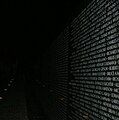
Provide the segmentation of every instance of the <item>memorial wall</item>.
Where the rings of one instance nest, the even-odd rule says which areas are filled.
[[[70,23],[60,35],[51,48],[51,57],[53,61],[55,61],[52,71],[54,70],[54,77],[53,81],[49,84],[53,84],[53,89],[58,97],[56,107],[57,105],[57,120],[115,120],[119,120],[119,0],[93,0],[74,20]]]

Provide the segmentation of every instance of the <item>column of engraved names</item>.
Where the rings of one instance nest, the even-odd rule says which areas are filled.
[[[77,18],[71,23],[70,28],[70,35],[71,39],[70,37],[69,48],[70,52],[69,53],[69,70],[70,68],[69,73],[70,76],[69,81],[69,97],[70,95],[69,102],[69,110],[70,108],[68,118],[69,120],[76,119],[78,118],[79,120],[79,116],[77,116],[78,108],[79,103],[77,99],[78,98],[77,95],[78,90],[79,92],[78,88],[78,84],[77,84],[78,82],[75,77],[77,76],[75,75],[77,70],[78,70],[78,63],[77,52],[76,48],[77,50],[78,39],[79,27],[78,23],[79,25],[79,22]]]
[[[68,49],[67,38],[68,40],[67,35],[68,34],[65,30],[65,33],[62,33],[62,36],[61,34],[56,44],[57,48],[56,46],[56,66],[57,76],[56,74],[57,78],[56,80],[57,82],[57,86],[56,91],[58,98],[57,105],[58,115],[57,119],[59,120],[63,119],[61,120],[66,120],[67,116],[67,88],[68,72]]]

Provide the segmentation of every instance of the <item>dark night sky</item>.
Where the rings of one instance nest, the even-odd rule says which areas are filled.
[[[0,53],[2,60],[7,59],[12,61],[13,59],[17,57],[21,60],[30,60],[34,62],[34,60],[38,59],[47,49],[50,45],[57,37],[64,28],[68,22],[72,20],[72,16],[76,16],[85,6],[88,2],[85,1],[91,1],[89,0],[78,0],[78,2],[71,0],[73,1],[64,1],[58,0],[54,1],[50,0],[39,0],[39,2],[34,0],[15,1],[15,0],[11,2],[7,0],[2,4],[3,8],[2,11],[3,11],[1,16],[2,20],[2,28],[1,26],[2,32],[2,38],[0,46]]]

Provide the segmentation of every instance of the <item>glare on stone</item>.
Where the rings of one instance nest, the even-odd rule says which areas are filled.
[[[4,98],[0,97],[0,101],[1,100]]]
[[[4,91],[7,91],[7,89],[4,89]]]
[[[64,99],[65,98],[61,98],[59,99],[63,101]]]

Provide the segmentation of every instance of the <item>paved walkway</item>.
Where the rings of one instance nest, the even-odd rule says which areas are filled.
[[[45,113],[44,108],[44,106],[42,104],[41,99],[42,95],[41,95],[39,90],[39,86],[36,85],[35,81],[30,81],[29,79],[29,84],[27,84],[26,93],[26,97],[28,109],[28,114],[29,120],[49,120],[48,115],[47,117],[47,113]],[[46,94],[42,91],[41,92],[42,94]],[[45,101],[44,98],[43,101]],[[46,110],[47,108],[48,107],[45,108]]]
[[[15,84],[12,89],[10,89],[8,93],[5,98],[4,97],[1,101],[0,99],[0,120],[28,120],[27,115],[26,100],[25,96],[24,87],[23,83],[21,83],[17,85]]]

